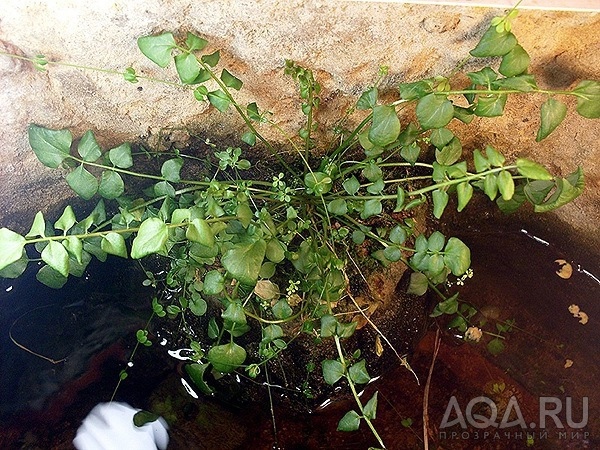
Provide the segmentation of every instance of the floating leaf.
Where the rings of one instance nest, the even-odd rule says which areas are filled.
[[[159,66],[163,68],[167,66],[171,59],[171,53],[172,49],[176,48],[176,43],[172,33],[164,33],[164,34],[153,36],[145,36],[138,38],[137,43],[142,53],[148,58]]]
[[[550,97],[541,107],[541,115],[540,126],[537,132],[536,141],[538,142],[542,140],[552,133],[556,128],[564,119],[567,113],[567,106],[563,103]]]
[[[420,99],[416,107],[416,113],[420,124],[423,129],[441,128],[446,126],[452,119],[454,114],[454,109],[451,101],[450,101],[443,95],[438,95],[431,93]]]
[[[66,176],[66,180],[70,187],[81,197],[86,200],[90,199],[95,195],[98,190],[98,183],[95,177],[85,169],[83,165],[80,165]]]
[[[373,113],[372,124],[369,130],[368,137],[370,142],[379,147],[383,147],[395,141],[398,137],[400,133],[401,127],[399,119],[393,106],[381,105],[373,107]]]
[[[168,230],[166,224],[161,220],[157,218],[148,218],[141,223],[137,235],[133,241],[131,252],[131,257],[135,259],[139,259],[148,255],[156,253],[164,254],[166,250],[166,244],[168,237]]]
[[[72,141],[72,136],[69,130],[53,130],[31,124],[28,129],[28,133],[29,143],[39,161],[46,166],[50,168],[58,168],[66,158],[70,157],[70,149]]]
[[[214,369],[223,373],[228,373],[232,372],[242,365],[246,358],[246,352],[244,348],[232,342],[227,344],[212,347],[207,354],[207,360],[212,364]]]

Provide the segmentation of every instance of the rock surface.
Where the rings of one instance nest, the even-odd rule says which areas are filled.
[[[136,40],[138,36],[165,31],[193,31],[209,40],[212,49],[221,49],[222,62],[246,83],[239,95],[241,103],[252,101],[273,112],[284,128],[295,131],[301,122],[295,88],[291,80],[282,73],[286,57],[313,69],[323,87],[320,123],[332,124],[356,96],[376,79],[378,66],[385,63],[391,70],[383,86],[392,93],[397,83],[448,72],[473,48],[492,17],[503,11],[485,8],[428,6],[378,2],[246,0],[111,2],[4,0],[0,14],[0,51],[31,57],[42,52],[48,59],[122,71],[130,65],[140,74],[174,81],[174,70],[156,68],[137,49]],[[60,172],[41,167],[27,144],[26,128],[29,122],[56,128],[70,128],[76,138],[91,128],[105,147],[183,129],[191,129],[205,137],[229,136],[242,128],[234,113],[220,115],[196,101],[184,90],[146,81],[131,85],[118,76],[52,65],[44,72],[36,71],[30,63],[0,56],[0,218],[2,225],[21,228],[30,223],[37,210],[49,211],[71,194]],[[600,248],[600,237],[596,235],[600,214],[600,145],[600,120],[591,121],[571,113],[557,131],[539,145],[534,140],[539,121],[539,105],[544,99],[527,97],[509,100],[504,118],[476,120],[465,140],[479,146],[489,143],[513,156],[531,156],[545,163],[558,174],[567,174],[578,164],[585,166],[587,189],[580,199],[555,213],[595,248]],[[514,32],[532,57],[532,72],[539,77],[539,84],[554,89],[571,88],[581,79],[600,79],[600,15],[589,13],[523,11],[514,24]],[[266,129],[264,134],[277,138],[275,131]]]

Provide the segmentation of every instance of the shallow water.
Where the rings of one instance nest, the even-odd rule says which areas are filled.
[[[516,224],[495,231],[481,227],[464,227],[460,236],[472,249],[474,274],[461,289],[462,298],[477,306],[490,323],[514,318],[517,329],[505,335],[505,351],[494,357],[485,349],[485,343],[469,344],[443,332],[429,387],[429,448],[527,448],[527,431],[533,436],[532,448],[600,448],[600,393],[596,388],[600,375],[598,344],[600,335],[600,266],[583,248],[563,248],[552,233],[533,232]],[[145,321],[152,292],[141,287],[142,274],[130,265],[109,284],[103,266],[93,265],[87,278],[55,292],[26,279],[1,281],[0,301],[1,359],[0,414],[6,426],[0,440],[1,448],[68,448],[79,422],[96,403],[108,400],[135,341],[134,332]],[[357,433],[334,432],[339,418],[354,405],[347,399],[340,399],[312,414],[299,415],[285,408],[284,392],[273,389],[274,425],[268,403],[225,404],[186,395],[175,359],[171,366],[154,352],[162,351],[159,346],[141,353],[117,397],[139,407],[158,407],[171,420],[171,448],[342,449],[365,448],[376,443],[364,424]],[[435,332],[431,329],[409,360],[421,383],[417,386],[414,376],[402,367],[391,367],[364,394],[367,399],[376,388],[380,394],[376,425],[389,449],[423,449],[423,406],[424,389],[433,355]],[[462,413],[466,415],[466,406],[474,397],[485,396],[498,407],[498,424],[513,395],[527,427],[523,430],[518,424],[502,428],[453,425],[442,429],[443,416],[453,395]],[[556,415],[559,423],[547,416],[545,429],[540,429],[539,397],[548,397],[561,404],[562,410]],[[25,346],[54,359],[68,358],[56,365],[18,349],[6,336],[12,324],[14,336]],[[557,276],[557,258],[570,262],[574,272],[568,280]],[[572,398],[571,423],[579,426],[586,409],[588,420],[583,428],[567,427],[567,398]],[[574,303],[590,317],[585,326],[568,311]],[[472,412],[488,418],[491,411],[478,402]],[[510,418],[515,419],[515,403]]]

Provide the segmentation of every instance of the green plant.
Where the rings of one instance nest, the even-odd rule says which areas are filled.
[[[152,154],[152,158],[162,158],[159,175],[134,168],[136,160],[145,158],[126,143],[104,152],[90,130],[82,136],[72,152],[73,138],[69,130],[53,130],[33,124],[29,128],[29,142],[38,159],[49,168],[67,168],[66,182],[84,200],[102,197],[90,215],[81,220],[69,205],[53,224],[38,212],[29,231],[23,235],[5,228],[0,228],[0,276],[17,277],[24,272],[30,260],[43,261],[36,278],[54,289],[62,287],[70,276],[81,276],[93,256],[104,262],[111,255],[138,260],[155,254],[164,256],[168,269],[161,279],[149,272],[146,285],[167,287],[174,295],[155,298],[152,304],[153,315],[182,319],[183,332],[189,334],[193,355],[186,371],[203,392],[212,392],[204,376],[210,370],[225,374],[242,369],[255,378],[294,340],[303,336],[333,340],[338,357],[320,362],[325,382],[332,385],[345,379],[359,409],[350,411],[339,421],[338,430],[352,431],[365,421],[381,447],[385,446],[373,423],[377,409],[377,393],[363,403],[356,387],[372,380],[360,351],[346,349],[343,342],[354,333],[358,323],[337,312],[344,301],[352,307],[355,301],[348,280],[349,264],[357,247],[384,265],[401,262],[411,270],[409,293],[420,296],[430,291],[440,297],[431,316],[453,315],[451,325],[466,331],[474,310],[460,302],[457,294],[446,297],[444,284],[449,277],[463,277],[470,268],[470,250],[459,238],[444,236],[439,230],[423,234],[412,214],[418,207],[431,209],[433,216],[440,220],[453,195],[457,198],[457,211],[462,211],[478,189],[508,213],[528,201],[536,212],[550,211],[576,198],[583,190],[583,171],[579,168],[565,178],[551,175],[542,165],[522,157],[511,163],[492,146],[474,152],[464,161],[461,141],[447,126],[455,119],[468,124],[475,117],[502,116],[509,95],[543,95],[538,141],[547,137],[564,119],[567,109],[560,96],[575,96],[579,115],[589,118],[600,118],[600,82],[584,80],[569,92],[540,89],[533,75],[527,73],[530,58],[509,30],[514,11],[494,20],[470,55],[494,64],[466,74],[471,84],[457,88],[451,75],[400,84],[398,99],[382,103],[377,86],[387,71],[382,67],[378,81],[364,93],[335,127],[336,144],[317,159],[313,154],[321,87],[310,70],[287,60],[285,72],[298,83],[305,122],[294,138],[283,135],[299,161],[284,160],[278,147],[261,135],[261,127],[279,125],[255,103],[241,105],[234,96],[244,83],[220,64],[220,51],[204,52],[209,42],[190,32],[180,41],[170,32],[138,39],[140,51],[163,69],[173,61],[182,86],[189,87],[198,101],[208,102],[221,113],[233,108],[248,128],[240,138],[247,146],[262,145],[279,163],[282,171],[269,179],[254,178],[240,148],[215,148],[210,172],[190,178],[184,173],[192,157],[181,152]],[[127,177],[143,178],[152,184],[141,194],[125,187]],[[205,330],[192,330],[187,318],[204,316],[211,310]],[[42,70],[54,63],[39,55],[29,60]],[[136,337],[141,345],[151,345],[147,330],[139,330]],[[139,77],[132,67],[120,74],[134,84]],[[253,342],[243,341],[252,327],[261,331]],[[409,108],[414,108],[415,122],[401,124]],[[206,334],[210,340],[207,346],[196,337]],[[104,200],[113,202],[109,213]],[[500,334],[511,328],[497,328]]]

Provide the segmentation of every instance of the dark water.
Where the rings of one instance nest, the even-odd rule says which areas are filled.
[[[600,353],[600,265],[584,248],[563,247],[555,235],[512,225],[493,232],[481,227],[464,227],[458,236],[471,247],[474,273],[461,289],[462,297],[479,308],[478,319],[488,321],[487,330],[496,331],[495,323],[513,319],[517,328],[506,334],[504,353],[492,357],[484,346],[491,337],[484,335],[480,344],[468,344],[443,331],[428,392],[429,448],[465,449],[550,448],[600,448]],[[108,400],[135,342],[134,332],[146,321],[152,292],[140,286],[144,275],[134,266],[108,265],[91,265],[85,280],[73,280],[61,291],[52,291],[29,279],[0,280],[0,417],[2,421],[0,448],[68,448],[79,423],[96,403]],[[363,449],[378,445],[364,424],[357,433],[335,432],[338,421],[354,404],[344,397],[313,413],[299,415],[285,408],[284,392],[273,388],[274,425],[268,402],[231,405],[187,395],[176,358],[166,363],[159,345],[141,352],[116,398],[142,408],[150,407],[162,413],[171,423],[171,445],[172,449]],[[368,399],[375,389],[380,392],[376,426],[389,449],[423,449],[423,397],[436,337],[434,324],[409,360],[421,383],[403,367],[391,365],[363,396]],[[483,395],[498,406],[497,424],[513,396],[528,428],[517,425],[502,428],[453,425],[442,429],[443,417],[453,396],[464,415],[467,403]],[[548,397],[562,406],[556,421],[547,417],[545,429],[539,429],[539,397]],[[55,360],[68,358],[57,365],[17,348],[7,336],[11,325],[14,338],[30,349]],[[566,280],[558,276],[556,259],[564,259],[572,265],[573,275]],[[574,303],[590,318],[583,326],[567,309]],[[567,426],[567,398],[571,398],[570,423],[580,422],[587,409],[587,423],[581,428]],[[474,406],[472,414],[491,415],[483,403]],[[527,447],[527,431],[534,437]],[[566,360],[572,360],[572,367],[565,368]]]

